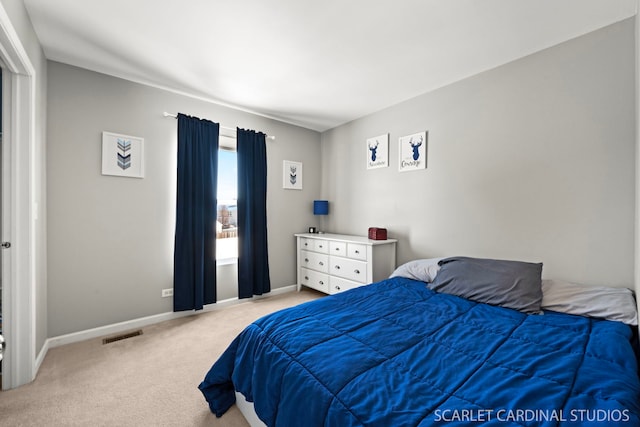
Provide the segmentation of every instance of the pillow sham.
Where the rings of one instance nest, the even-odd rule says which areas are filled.
[[[441,267],[437,263],[444,258],[431,258],[429,259],[421,259],[408,262],[398,267],[390,276],[390,278],[397,277],[402,277],[412,279],[429,283],[433,281]]]
[[[487,259],[464,257],[452,257],[444,259],[439,262],[440,268],[436,277],[428,287],[435,291],[460,296],[478,302],[510,308],[530,314],[540,314],[542,297],[541,283],[542,263],[533,263],[517,261]]]
[[[542,280],[542,309],[584,316],[623,322],[629,325],[638,325],[638,317],[636,301],[632,290],[625,288],[597,287],[583,285],[556,280],[546,280]]]

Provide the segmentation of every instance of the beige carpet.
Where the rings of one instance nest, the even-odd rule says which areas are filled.
[[[0,426],[248,426],[247,422],[235,406],[219,419],[210,413],[206,402],[197,387],[210,367],[233,339],[246,325],[266,314],[320,297],[319,293],[309,290],[303,290],[245,302],[215,311],[173,320],[142,328],[143,335],[104,345],[100,338],[50,349],[34,382],[16,389],[0,392]]]

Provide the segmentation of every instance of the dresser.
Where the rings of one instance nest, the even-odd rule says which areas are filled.
[[[358,236],[334,234],[316,234],[304,233],[295,235],[297,242],[297,286],[298,292],[303,285],[328,294],[333,294],[388,278],[396,266],[396,239],[379,240],[372,240],[362,236]]]

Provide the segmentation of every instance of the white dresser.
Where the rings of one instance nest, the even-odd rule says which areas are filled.
[[[297,289],[300,290],[302,285],[330,294],[334,294],[345,290],[386,279],[394,270],[396,266],[396,240],[392,239],[382,240],[371,240],[366,237],[359,236],[332,234],[315,234],[305,233],[295,235],[297,239]]]

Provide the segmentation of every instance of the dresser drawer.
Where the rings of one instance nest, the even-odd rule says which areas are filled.
[[[300,284],[316,289],[325,293],[329,293],[329,276],[326,274],[304,268],[300,268]]]
[[[330,241],[329,244],[329,254],[339,256],[346,257],[347,255],[347,243],[345,242]]]
[[[303,250],[301,253],[300,266],[322,272],[328,272],[329,256],[326,254],[311,252]]]
[[[367,248],[365,245],[350,243],[347,246],[347,256],[350,258],[367,261]]]
[[[326,240],[321,240],[313,239],[313,245],[314,243],[313,249],[314,251],[324,253],[329,253],[329,242]]]
[[[303,250],[313,250],[314,246],[314,241],[313,239],[305,238],[300,238],[300,248]]]
[[[336,276],[363,283],[367,283],[367,264],[366,262],[331,256],[329,258],[330,266],[329,273]]]
[[[329,277],[329,293],[332,294],[343,292],[347,290],[362,286],[365,284],[358,282],[356,282],[341,278],[333,276]]]

